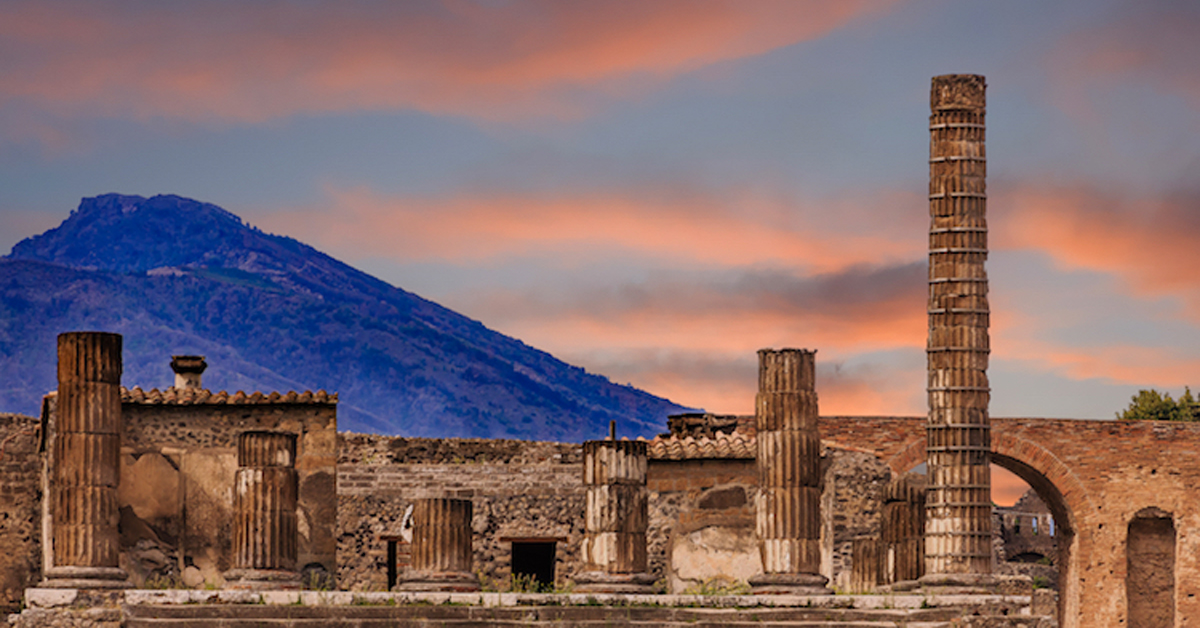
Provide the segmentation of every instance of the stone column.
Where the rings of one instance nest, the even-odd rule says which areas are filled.
[[[42,586],[56,588],[125,588],[131,586],[124,571],[119,568],[119,512],[117,500],[122,412],[120,386],[122,367],[122,337],[117,334],[98,332],[72,332],[58,335],[58,399],[52,445],[53,460],[49,473],[52,524],[51,533],[53,563]]]
[[[870,593],[875,591],[880,582],[880,539],[873,537],[862,537],[851,540],[851,567],[850,590],[854,593]]]
[[[908,477],[901,477],[891,481],[885,489],[881,526],[881,538],[883,545],[884,579],[894,592],[916,588],[918,579],[924,574],[924,560],[925,485],[921,480]]]
[[[759,489],[756,506],[756,525],[764,573],[750,580],[755,594],[774,593],[821,595],[832,593],[825,585],[828,579],[820,573],[820,507],[821,489],[817,394],[815,390],[815,351],[791,349],[776,350],[764,349],[759,351],[759,392],[756,399],[757,455]]]
[[[929,413],[927,422],[928,488],[926,511],[926,572],[920,581],[926,586],[985,587],[992,585],[992,537],[991,533],[989,387],[987,372],[989,348],[989,323],[988,286],[985,265],[987,254],[985,118],[985,78],[977,75],[944,75],[932,79],[930,130],[930,181],[929,332],[927,348]]]
[[[473,507],[471,500],[445,498],[423,498],[414,501],[411,553],[411,569],[400,575],[401,582],[396,588],[403,591],[438,591],[471,592],[480,590],[479,580],[473,571],[472,523]]]
[[[233,536],[233,568],[225,574],[229,587],[244,589],[297,589],[301,585],[296,567],[298,546],[297,503],[298,480],[295,465],[297,438],[295,434],[258,431],[248,431],[238,435],[238,469],[235,476],[235,494]]]
[[[586,490],[585,518],[585,536],[582,547],[584,570],[574,578],[580,592],[653,593],[653,576],[648,573],[647,540],[648,516],[648,492],[646,484],[647,462],[647,442],[610,439],[584,442],[584,482]]]

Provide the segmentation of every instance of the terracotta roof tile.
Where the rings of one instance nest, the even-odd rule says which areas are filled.
[[[649,442],[648,457],[652,459],[665,460],[709,459],[754,459],[756,448],[754,439],[738,432],[732,434],[718,433],[715,437],[709,438],[682,437],[672,436],[664,438],[659,436]]]
[[[231,394],[225,391],[221,391],[214,393],[206,389],[180,389],[173,387],[162,390],[156,388],[146,392],[139,387],[128,389],[121,387],[122,402],[146,405],[203,405],[218,404],[241,405],[294,404],[337,404],[339,395],[321,390],[316,392],[306,391],[299,393],[292,391],[285,393],[273,392],[268,395],[258,392],[250,394],[240,391]]]

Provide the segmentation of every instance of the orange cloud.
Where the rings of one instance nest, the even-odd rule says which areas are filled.
[[[1104,190],[1080,186],[1070,188],[1027,186],[1003,194],[996,204],[1005,207],[1003,221],[997,221],[997,242],[1002,248],[1036,250],[1049,256],[1064,268],[1098,271],[1121,277],[1135,294],[1159,295],[1200,290],[1200,277],[1194,270],[1200,267],[1200,247],[1195,246],[1200,233],[1200,195],[1178,195],[1132,199]]]
[[[1124,344],[1085,348],[1059,346],[1025,337],[1011,339],[1001,346],[1002,350],[994,351],[994,355],[1005,360],[1023,362],[1041,370],[1058,372],[1075,380],[1101,379],[1120,384],[1146,386],[1182,388],[1200,382],[1200,359],[1171,348],[1139,346]]]
[[[532,115],[577,116],[587,108],[572,90],[594,88],[610,97],[627,97],[672,76],[723,61],[744,58],[822,36],[862,16],[887,10],[893,1],[763,0],[751,3],[722,0],[612,0],[601,3],[540,0],[489,3],[464,1],[385,3],[268,3],[48,2],[38,1],[0,3],[0,102],[22,100],[74,113],[258,121],[295,114],[345,111],[411,109],[495,119],[520,119]]]
[[[639,255],[717,266],[777,265],[825,273],[860,264],[883,264],[920,258],[923,241],[884,229],[859,233],[824,230],[811,224],[798,224],[797,216],[824,214],[821,207],[780,207],[778,202],[746,194],[730,199],[687,193],[666,198],[652,190],[597,194],[525,195],[499,193],[440,198],[382,197],[363,189],[329,189],[330,208],[322,210],[297,209],[261,213],[257,219],[264,227],[281,231],[331,250],[344,251],[353,258],[371,255],[411,261],[424,260],[476,263],[507,257],[553,252],[562,259],[577,259],[598,253]],[[894,203],[914,200],[898,193],[889,195]],[[866,198],[843,204],[870,204],[878,199]]]

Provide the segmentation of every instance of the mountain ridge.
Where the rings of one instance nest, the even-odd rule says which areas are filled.
[[[169,385],[169,353],[199,353],[210,357],[205,387],[278,389],[287,381],[340,393],[339,421],[342,429],[420,436],[505,437],[571,441],[602,437],[613,419],[624,436],[651,436],[665,427],[665,415],[690,409],[570,365],[469,318],[367,274],[292,238],[262,232],[221,207],[173,195],[149,197],[108,194],[84,199],[60,226],[19,242],[0,262],[0,366],[0,374],[19,385],[0,392],[0,408],[26,404],[53,387],[53,336],[60,331],[91,327],[126,333],[127,386],[155,387],[149,379]]]

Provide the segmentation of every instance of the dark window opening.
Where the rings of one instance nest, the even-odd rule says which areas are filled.
[[[511,568],[515,581],[528,582],[532,589],[549,591],[553,590],[555,581],[556,544],[552,541],[512,541]]]

